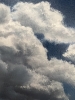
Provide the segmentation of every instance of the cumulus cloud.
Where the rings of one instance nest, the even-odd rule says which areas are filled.
[[[15,99],[22,100],[36,100],[34,99],[41,100],[69,100],[68,96],[64,93],[63,83],[70,84],[70,85],[75,87],[75,67],[74,65],[62,60],[59,60],[55,58],[52,58],[49,62],[46,55],[47,51],[43,46],[41,42],[36,38],[35,33],[39,34],[41,33],[45,35],[45,38],[49,39],[50,41],[61,42],[74,42],[74,29],[70,29],[64,26],[62,22],[63,21],[63,17],[61,13],[57,11],[50,7],[50,4],[47,2],[41,2],[37,4],[29,3],[21,3],[23,2],[16,4],[10,11],[10,8],[5,5],[1,4],[0,9],[0,13],[3,13],[0,18],[1,19],[0,26],[0,74],[0,99],[3,100],[11,100]],[[70,33],[72,30],[72,34]]]
[[[64,16],[58,11],[52,8],[48,2],[43,2],[43,1],[37,4],[30,3],[24,2],[26,3],[21,2],[16,4],[13,8],[12,16],[13,20],[16,20],[20,22],[22,24],[20,25],[27,26],[28,26],[32,28],[34,33],[41,33],[45,35],[45,38],[51,41],[54,41],[59,43],[61,42],[68,43],[68,42],[70,43],[75,42],[74,35],[75,37],[75,30],[71,28],[67,28],[64,24],[63,20]]]

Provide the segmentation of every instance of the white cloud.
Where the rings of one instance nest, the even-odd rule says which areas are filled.
[[[9,12],[10,10],[10,8],[4,5],[0,8],[1,14],[2,10],[1,11],[2,7],[7,8],[7,12],[6,16],[13,15],[9,17],[10,18],[3,16],[3,21],[0,25],[1,29],[0,30],[0,68],[2,75],[1,74],[2,78],[0,80],[0,84],[2,84],[3,88],[1,88],[0,96],[2,91],[3,95],[5,93],[3,90],[5,87],[8,92],[7,94],[6,94],[8,98],[11,98],[15,99],[17,94],[17,96],[21,96],[20,98],[20,100],[21,100],[23,96],[25,100],[26,96],[26,92],[23,92],[24,94],[16,92],[15,87],[17,89],[18,86],[21,87],[27,91],[28,89],[31,90],[35,89],[34,93],[33,98],[35,97],[35,91],[38,91],[40,96],[40,93],[47,93],[44,95],[50,94],[47,96],[51,96],[47,99],[60,100],[64,100],[62,99],[68,100],[67,96],[65,95],[64,90],[62,83],[64,82],[71,85],[75,87],[75,66],[65,61],[59,60],[58,60],[55,58],[54,58],[49,61],[48,60],[46,54],[47,50],[43,47],[41,42],[35,37],[34,33],[44,33],[45,37],[48,37],[54,41],[55,41],[58,39],[59,42],[71,42],[71,39],[73,40],[72,42],[74,42],[74,37],[73,39],[74,34],[74,30],[70,29],[65,27],[61,22],[63,21],[63,18],[61,14],[57,11],[49,7],[49,3],[47,2],[42,2],[37,4],[27,3],[19,3],[13,8],[17,10],[13,12]],[[9,92],[11,91],[12,96],[10,97]],[[72,30],[72,34],[70,34],[71,30]],[[4,20],[5,18],[7,20],[6,21]],[[9,21],[7,21],[8,19],[9,19]],[[14,21],[17,20],[19,21]],[[62,37],[61,35],[62,33]]]
[[[63,55],[65,57],[71,60],[71,61],[75,62],[75,44],[70,44],[72,45],[69,45],[68,49],[66,51]]]
[[[46,63],[46,67],[40,67],[37,69],[36,70],[37,74],[39,71],[39,73],[44,75],[48,77],[50,81],[51,80],[56,80],[57,82],[57,80],[61,82],[66,82],[64,83],[70,84],[74,86],[75,86],[75,78],[74,80],[75,74],[75,66],[67,62],[60,60],[58,60],[54,58],[52,59],[51,59],[48,65]]]
[[[16,4],[13,8],[12,16],[13,20],[16,20],[20,22],[22,24],[20,25],[28,26],[32,28],[34,33],[41,33],[45,35],[45,38],[51,41],[54,41],[59,43],[61,42],[66,43],[70,43],[75,42],[75,38],[74,40],[75,34],[75,30],[72,28],[68,28],[62,23],[64,23],[63,20],[64,17],[63,16],[60,12],[52,8],[48,2],[43,2],[43,1],[41,2],[36,4],[30,3],[24,2],[26,3],[21,2]]]

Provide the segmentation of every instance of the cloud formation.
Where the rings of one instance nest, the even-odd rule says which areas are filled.
[[[67,28],[64,24],[63,20],[64,16],[58,11],[52,8],[48,2],[43,2],[43,1],[37,4],[30,3],[24,2],[26,3],[21,2],[16,4],[13,8],[12,16],[13,20],[16,20],[20,22],[22,24],[20,25],[27,26],[28,26],[32,28],[34,33],[41,33],[45,35],[45,39],[48,39],[50,41],[54,41],[58,43],[62,42],[66,43],[70,42],[69,43],[75,42],[74,38],[75,34],[75,30],[72,28]]]
[[[21,3],[16,4],[12,9],[4,4],[0,4],[0,14],[1,12],[0,19],[0,67],[0,100],[17,100],[15,99],[22,100],[36,100],[34,99],[41,100],[69,100],[69,97],[65,94],[63,86],[63,83],[65,83],[75,87],[75,66],[67,61],[59,60],[55,58],[52,58],[49,62],[46,55],[47,51],[43,46],[41,42],[36,38],[35,33],[40,34],[40,33],[44,34],[45,38],[52,42],[53,41],[57,43],[63,42],[66,43],[75,42],[74,37],[74,33],[75,33],[74,29],[65,27],[63,23],[62,24],[63,18],[62,14],[58,11],[57,11],[50,7],[50,4],[47,2],[41,2],[37,4],[30,3],[24,2],[26,3],[19,2]]]

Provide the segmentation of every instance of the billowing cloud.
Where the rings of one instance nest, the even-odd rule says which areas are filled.
[[[68,96],[64,93],[63,83],[65,83],[75,87],[75,66],[72,64],[68,62],[54,58],[52,58],[49,62],[46,55],[47,51],[43,46],[41,42],[36,38],[35,33],[39,34],[41,33],[45,35],[45,38],[51,40],[49,41],[62,42],[74,42],[74,29],[65,27],[62,22],[63,21],[63,17],[61,13],[51,8],[48,2],[41,2],[37,4],[29,3],[21,3],[23,2],[16,4],[10,11],[10,8],[5,5],[1,4],[0,9],[0,13],[3,13],[0,18],[2,20],[0,24],[0,72],[0,99],[3,100],[12,100],[16,99],[21,100],[36,100],[34,99],[41,100],[69,100]],[[72,34],[70,33],[72,30]]]
[[[70,42],[69,43],[75,42],[74,35],[75,37],[75,30],[71,28],[67,28],[64,24],[63,20],[64,16],[58,11],[52,8],[48,2],[43,2],[43,1],[37,4],[29,3],[26,2],[24,3],[21,2],[15,5],[13,8],[12,16],[13,20],[16,20],[20,22],[22,24],[20,25],[27,26],[28,26],[32,28],[34,33],[39,33],[39,34],[41,33],[45,35],[45,38],[51,41],[60,42],[58,43],[62,42],[66,43]]]

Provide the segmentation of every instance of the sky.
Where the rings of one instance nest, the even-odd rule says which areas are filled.
[[[13,0],[0,0],[0,100],[75,100],[75,37],[75,19],[75,1],[73,0],[43,0]]]

